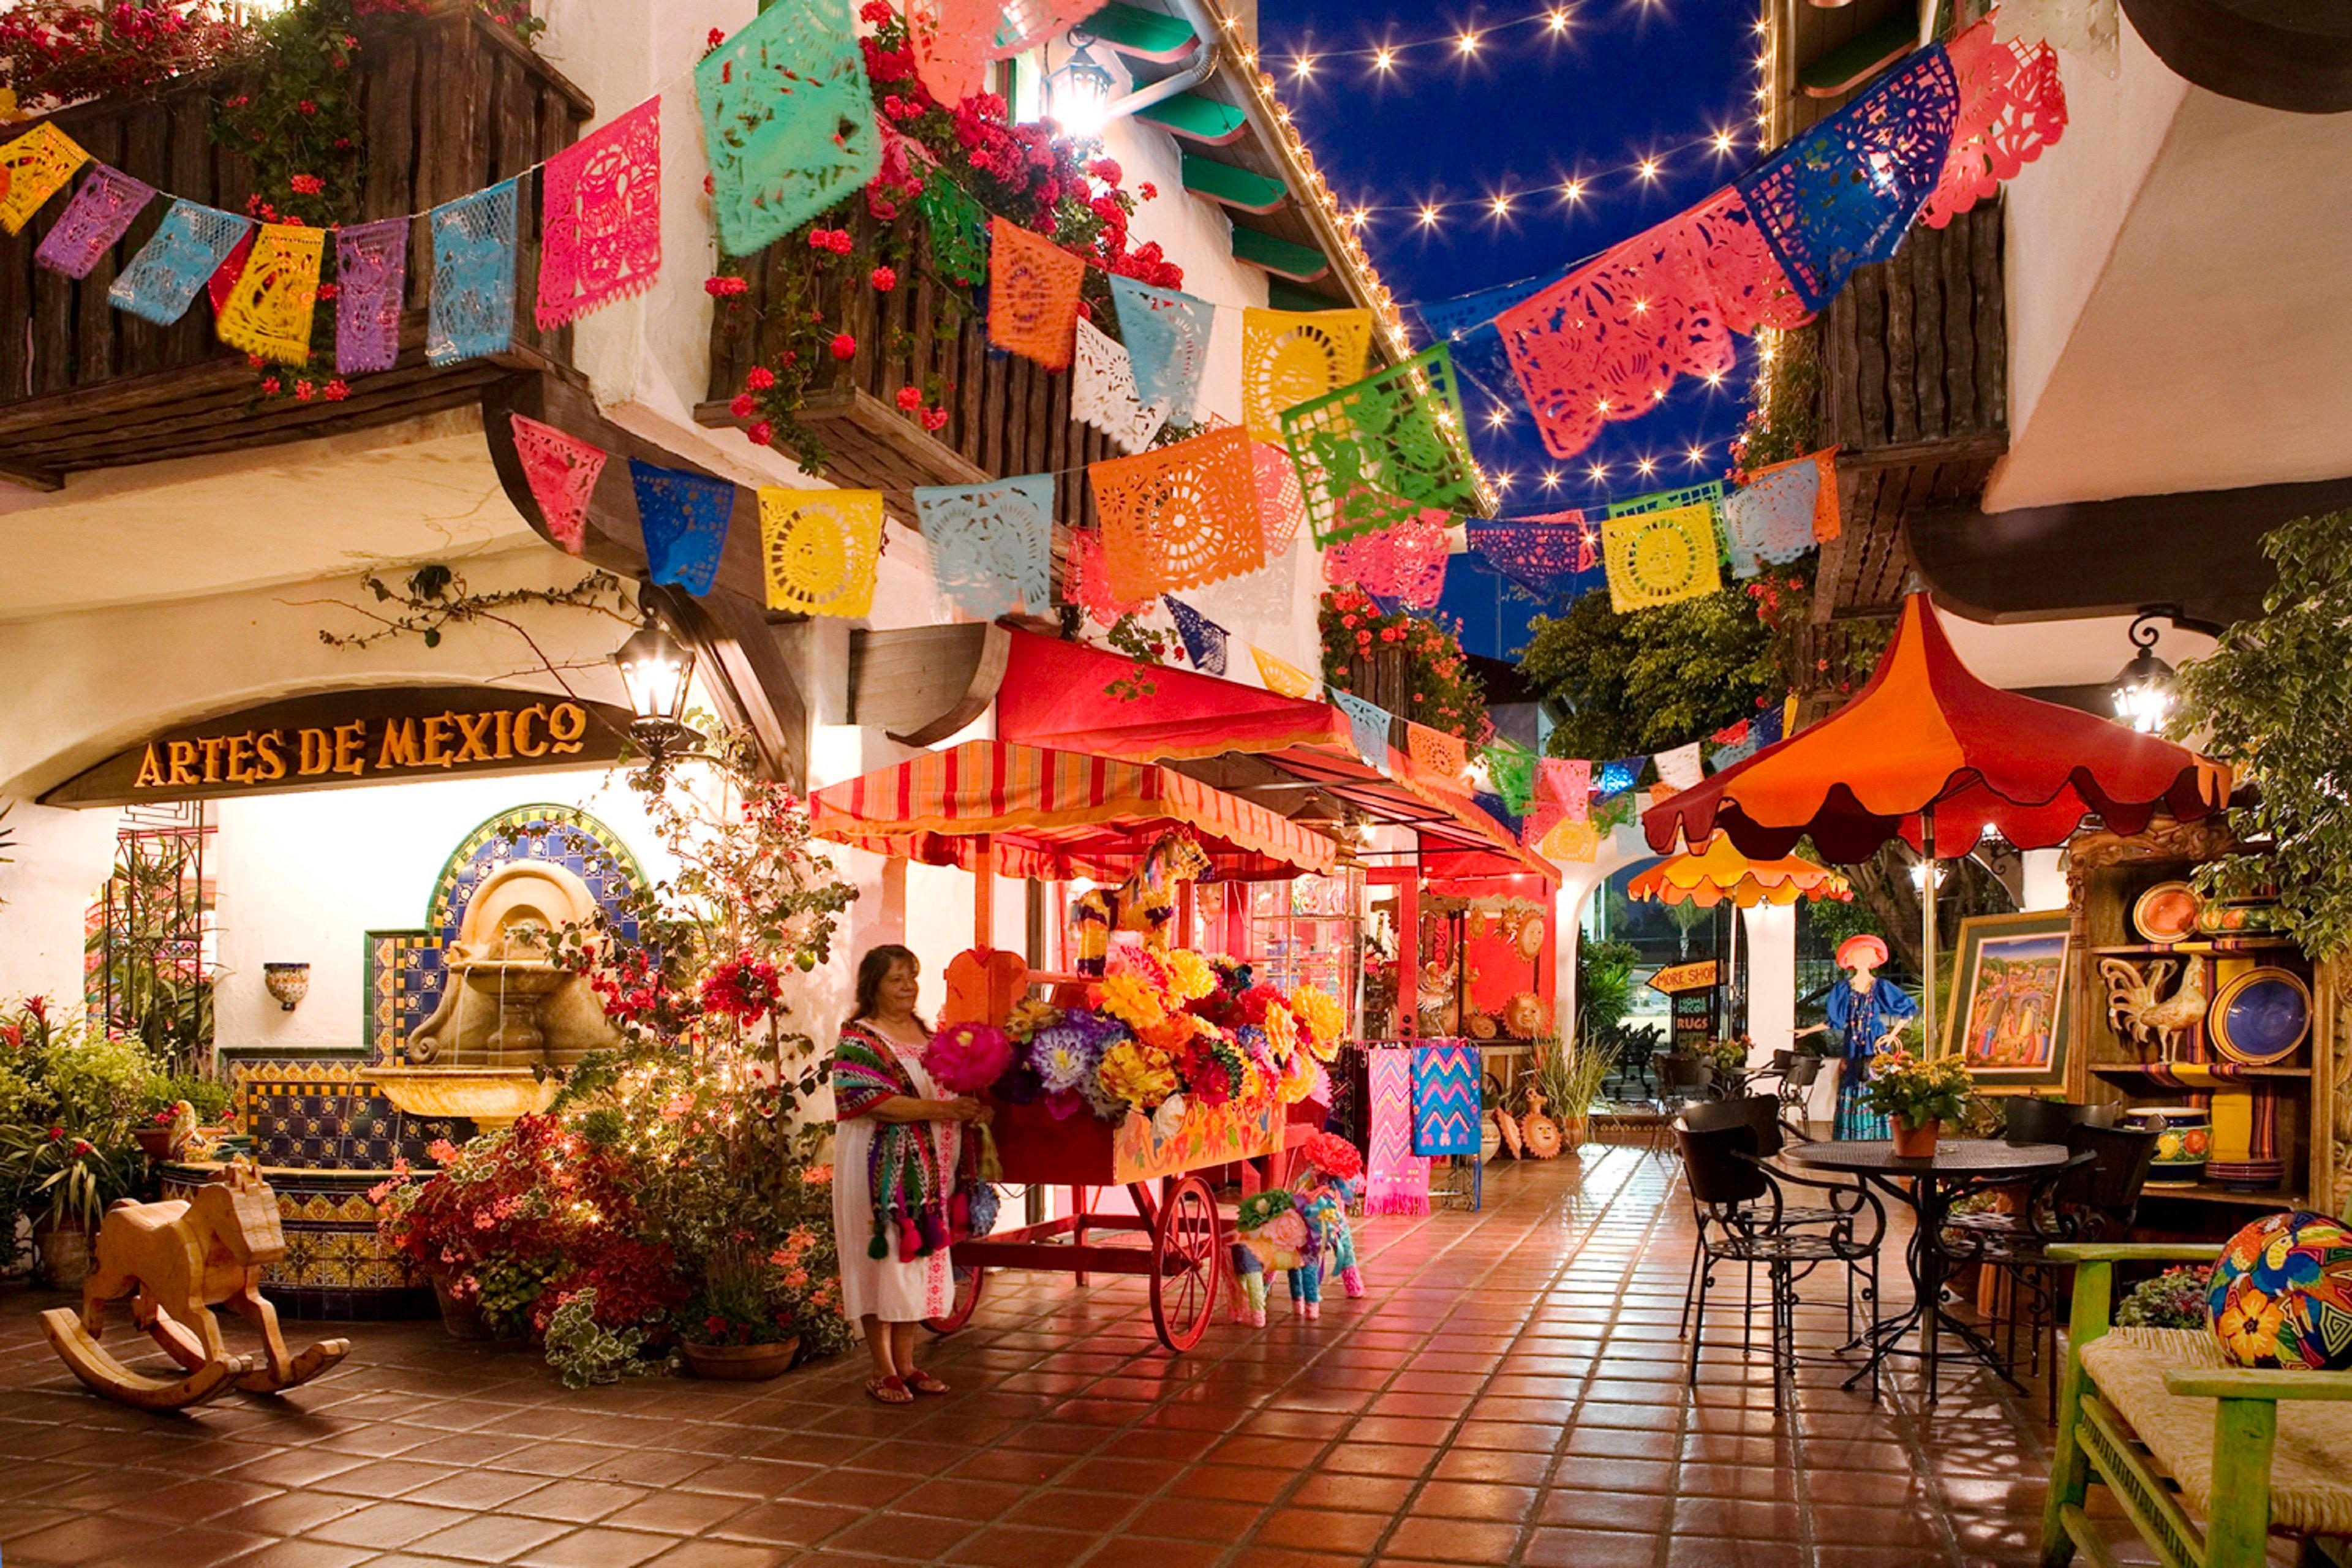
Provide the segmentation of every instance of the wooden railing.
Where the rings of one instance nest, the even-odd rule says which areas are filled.
[[[220,96],[233,89],[216,79],[193,79],[154,97],[99,100],[57,112],[52,121],[96,157],[156,187],[161,195],[86,279],[77,280],[36,265],[33,253],[68,204],[55,196],[19,237],[0,237],[0,472],[34,484],[51,484],[68,471],[292,439],[398,418],[472,399],[481,381],[519,365],[568,359],[569,330],[540,333],[529,308],[536,283],[538,204],[528,187],[520,203],[516,347],[510,355],[434,371],[424,363],[424,323],[432,275],[429,227],[420,221],[411,230],[401,357],[394,370],[356,379],[343,403],[261,403],[242,355],[216,342],[209,303],[200,299],[176,324],[162,328],[111,306],[107,289],[157,227],[173,195],[241,213],[254,189],[250,166],[212,137]],[[367,23],[353,73],[367,142],[356,221],[417,213],[524,171],[570,143],[593,109],[587,98],[506,30],[463,5],[418,18]]]
[[[816,281],[810,302],[858,342],[853,359],[826,363],[824,379],[814,384],[800,416],[826,447],[825,479],[836,487],[882,489],[895,515],[912,522],[910,490],[917,486],[969,483],[1022,473],[1056,473],[1056,521],[1065,527],[1093,526],[1095,516],[1082,466],[1121,454],[1108,437],[1071,416],[1072,375],[989,349],[984,321],[970,311],[945,311],[952,325],[941,330],[939,290],[954,286],[936,279],[924,252],[900,285],[887,294],[873,289],[864,277]],[[784,349],[784,331],[759,312],[785,292],[787,278],[808,263],[791,245],[772,245],[748,270],[749,289],[715,311],[709,400],[697,412],[707,425],[742,424],[727,411],[750,369],[772,363]],[[934,375],[953,385],[944,399],[950,421],[935,434],[895,405],[901,387],[928,388]],[[865,249],[877,226],[860,205],[848,226]]]
[[[1910,572],[1904,520],[1920,508],[1979,497],[1991,465],[2007,449],[2007,350],[2001,204],[1995,199],[1957,216],[1947,228],[1915,227],[1892,260],[1860,268],[1819,320],[1822,442],[1839,445],[1844,524],[1841,538],[1825,547],[1815,617],[1884,611],[1896,602]]]
[[[1823,420],[1826,437],[1850,454],[1935,442],[1980,442],[2006,436],[2006,336],[2001,204],[1990,200],[1957,217],[1944,230],[1916,226],[1892,261],[1858,269],[1822,318]]]

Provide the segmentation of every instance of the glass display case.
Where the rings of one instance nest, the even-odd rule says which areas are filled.
[[[1308,984],[1337,997],[1345,1008],[1350,1034],[1358,1033],[1363,935],[1363,883],[1360,870],[1348,867],[1329,876],[1306,875],[1286,881],[1213,885],[1199,889],[1201,921],[1208,931],[1223,931],[1234,955],[1253,964],[1255,979],[1286,991]]]

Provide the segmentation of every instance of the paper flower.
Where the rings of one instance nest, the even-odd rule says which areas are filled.
[[[1013,1040],[1025,1044],[1031,1040],[1039,1029],[1049,1027],[1063,1021],[1064,1012],[1044,998],[1025,998],[1013,1006],[1006,1019],[1005,1031]]]
[[[1298,1023],[1307,1048],[1318,1061],[1328,1063],[1335,1058],[1346,1031],[1344,1008],[1330,994],[1311,985],[1303,985],[1290,992],[1287,1002]]]
[[[1296,1018],[1287,1006],[1280,1002],[1269,1003],[1265,1011],[1264,1027],[1275,1066],[1287,1064],[1298,1053],[1298,1036]]]
[[[1154,1136],[1164,1142],[1175,1137],[1189,1109],[1185,1097],[1180,1093],[1171,1096],[1162,1102],[1151,1119]]]
[[[1131,1039],[1114,1045],[1104,1052],[1097,1077],[1101,1088],[1107,1097],[1133,1105],[1149,1114],[1176,1092],[1178,1082],[1172,1061],[1166,1053]]]
[[[1217,977],[1208,962],[1195,952],[1181,949],[1170,952],[1166,957],[1174,994],[1181,1000],[1190,1002],[1208,996],[1217,987]]]
[[[1168,1014],[1158,991],[1140,976],[1131,973],[1109,973],[1093,988],[1100,1009],[1137,1030],[1150,1029],[1165,1022]]]
[[[1320,1072],[1318,1066],[1307,1051],[1296,1051],[1282,1066],[1275,1084],[1276,1100],[1283,1105],[1297,1103],[1312,1098]]]
[[[1013,1043],[1004,1030],[989,1025],[967,1022],[950,1025],[934,1034],[924,1054],[924,1067],[940,1088],[957,1094],[975,1094],[991,1088],[1013,1062]]]
[[[1328,1132],[1318,1132],[1309,1136],[1300,1147],[1301,1157],[1319,1173],[1327,1177],[1352,1181],[1361,1176],[1363,1169],[1361,1155],[1354,1144],[1345,1138]]]

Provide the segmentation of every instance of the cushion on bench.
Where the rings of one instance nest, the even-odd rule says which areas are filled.
[[[2082,1349],[2083,1363],[2100,1392],[2159,1461],[2197,1510],[2210,1515],[2216,1400],[2171,1394],[2163,1384],[2165,1372],[2234,1368],[2212,1333],[2205,1330],[2116,1327]],[[2277,1432],[2272,1467],[2271,1517],[2273,1527],[2308,1533],[2352,1536],[2352,1405],[2293,1399],[2277,1405]]]

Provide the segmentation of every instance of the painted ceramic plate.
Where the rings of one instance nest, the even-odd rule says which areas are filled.
[[[2168,881],[2148,889],[2133,905],[2132,923],[2146,941],[2168,946],[2196,933],[2201,902],[2186,881]]]
[[[2309,990],[2298,975],[2282,968],[2261,966],[2226,984],[2211,1005],[2207,1021],[2212,1043],[2224,1059],[2240,1065],[2260,1067],[2280,1065],[2304,1043],[2312,1024],[2312,1004]]]
[[[1538,1160],[1549,1160],[1561,1152],[1564,1140],[1558,1124],[1549,1117],[1539,1112],[1530,1112],[1521,1122],[1528,1154]]]

